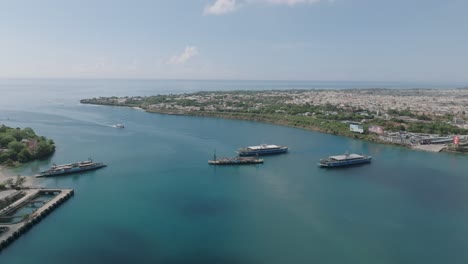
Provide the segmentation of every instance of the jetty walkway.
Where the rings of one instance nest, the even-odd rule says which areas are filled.
[[[74,189],[30,189],[25,191],[26,195],[17,201],[0,211],[0,252],[9,245],[26,232],[64,202],[74,195]],[[22,208],[28,207],[36,208],[37,205],[39,207],[29,214],[15,216],[14,213]],[[53,196],[50,200],[44,201],[35,201],[35,199],[42,196]],[[14,220],[18,218],[18,221],[9,223],[3,221],[8,220]]]

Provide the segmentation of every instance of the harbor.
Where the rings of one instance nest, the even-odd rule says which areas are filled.
[[[24,196],[10,205],[0,211],[0,252],[39,222],[75,194],[73,189],[29,189],[27,190],[23,190]]]
[[[3,172],[9,176],[32,175],[51,167],[52,163],[63,164],[81,161],[91,156],[97,161],[103,161],[108,167],[91,172],[48,178],[29,177],[33,184],[49,188],[73,188],[75,196],[40,223],[1,252],[0,263],[73,263],[278,263],[379,263],[391,254],[391,263],[410,263],[416,261],[430,264],[443,263],[450,259],[460,264],[468,259],[468,254],[463,251],[468,245],[463,238],[467,236],[468,210],[468,185],[466,156],[452,153],[431,153],[288,127],[234,120],[152,114],[125,108],[78,105],[76,99],[88,97],[89,90],[74,95],[65,106],[43,105],[46,99],[54,96],[35,87],[30,91],[45,113],[23,112],[27,104],[12,103],[7,124],[12,127],[31,127],[55,141],[58,152],[49,160],[34,162]],[[213,149],[220,156],[235,156],[237,148],[262,143],[289,146],[288,154],[261,157],[265,163],[257,165],[210,166],[207,161],[213,159]],[[317,166],[318,161],[331,155],[342,154],[346,151],[373,156],[372,164],[340,169],[322,169]],[[106,89],[93,85],[97,95],[116,93],[110,83]],[[125,124],[125,129],[110,128],[101,124],[112,124],[115,119]],[[65,82],[57,88],[80,84]],[[6,112],[0,112],[0,120],[6,120]],[[134,94],[143,94],[141,90],[134,89]],[[45,82],[42,87],[53,86]]]

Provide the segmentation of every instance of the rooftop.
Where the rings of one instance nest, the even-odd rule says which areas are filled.
[[[279,148],[279,146],[277,145],[269,145],[263,144],[259,146],[250,146],[247,148],[254,150],[264,149],[271,148]]]
[[[349,154],[347,155],[342,155],[330,156],[330,158],[335,160],[340,161],[349,159],[353,159],[364,158],[364,156],[356,154]]]

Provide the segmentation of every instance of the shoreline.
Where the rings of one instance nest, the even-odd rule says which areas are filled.
[[[11,179],[16,180],[17,176],[18,175],[13,175],[5,172],[9,169],[4,165],[0,165],[0,183],[2,183],[9,179]],[[31,176],[27,176],[21,175],[22,178],[23,176],[26,180],[23,186],[27,188],[41,188],[40,183],[39,185],[35,177]]]
[[[128,107],[136,110],[165,115],[186,116],[192,116],[216,118],[257,122],[268,124],[279,125],[293,128],[297,128],[327,134],[362,140],[379,144],[395,146],[401,147],[412,150],[436,153],[440,152],[453,153],[465,155],[468,154],[468,152],[463,150],[458,150],[451,148],[448,144],[440,145],[406,145],[380,139],[378,134],[369,134],[346,133],[348,130],[344,131],[328,125],[334,122],[331,120],[325,120],[319,124],[319,123],[310,122],[307,124],[299,123],[293,118],[287,116],[266,114],[251,114],[242,112],[204,111],[194,111],[179,109],[150,108],[139,105],[118,103],[120,104],[102,102],[102,101],[93,102],[85,101],[89,99],[83,99],[79,102],[86,104],[108,106]]]
[[[149,113],[161,114],[165,115],[184,116],[204,117],[213,118],[236,120],[244,121],[257,122],[268,124],[277,125],[293,128],[297,128],[306,130],[316,132],[333,135],[340,136],[353,139],[362,140],[368,142],[391,146],[401,147],[407,149],[415,151],[420,151],[434,153],[438,153],[442,152],[456,154],[464,155],[468,154],[468,153],[454,150],[449,150],[447,146],[437,148],[440,150],[435,151],[430,148],[416,146],[412,146],[393,143],[385,141],[378,139],[377,135],[373,135],[370,139],[368,138],[359,137],[357,134],[353,137],[346,135],[338,133],[329,132],[325,129],[317,127],[307,126],[297,126],[289,124],[287,121],[277,120],[279,121],[273,121],[261,119],[249,118],[245,116],[241,116],[216,114],[202,114],[199,112],[195,113],[178,111],[160,111],[144,109],[140,107],[129,106],[125,105],[111,105],[99,104],[105,106],[117,106],[126,107]]]

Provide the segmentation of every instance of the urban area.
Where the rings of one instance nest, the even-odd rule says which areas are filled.
[[[126,97],[104,97],[80,100],[82,103],[127,106],[139,108],[151,112],[170,114],[208,116],[259,121],[298,127],[378,142],[402,145],[417,149],[438,152],[443,151],[468,152],[468,87],[458,89],[369,89],[315,90],[259,91],[199,92],[187,94]]]

